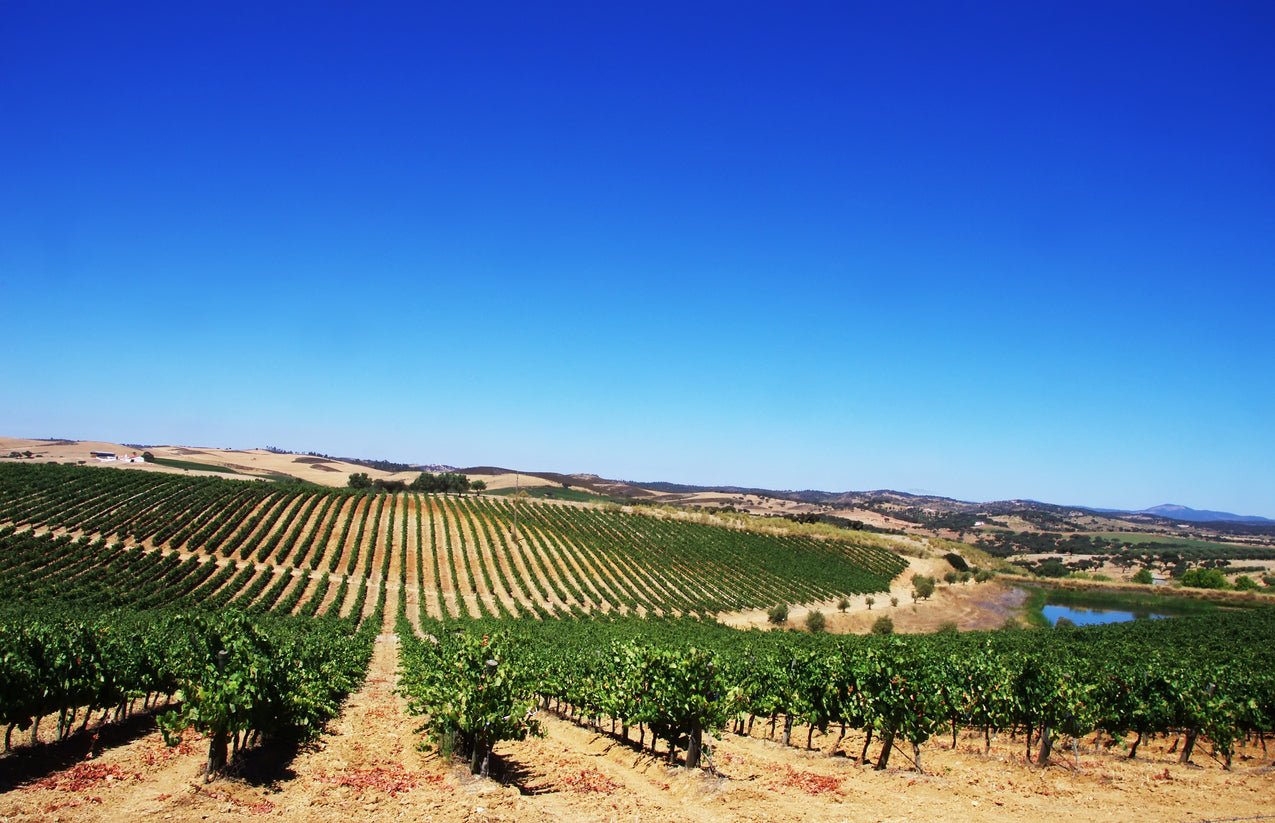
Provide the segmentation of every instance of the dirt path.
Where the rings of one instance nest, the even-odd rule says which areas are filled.
[[[422,575],[421,596],[424,600],[425,610],[428,617],[435,619],[444,619],[442,592],[442,581],[445,570],[439,554],[440,548],[436,541],[436,531],[438,527],[431,497],[427,495],[422,498],[418,509],[421,519],[421,571]]]
[[[407,616],[415,632],[420,633],[420,598],[421,590],[420,561],[423,557],[419,540],[422,525],[419,510],[419,495],[407,494],[404,501],[404,512],[407,519],[407,539],[403,561],[405,566],[406,606]]]
[[[663,823],[707,821],[977,820],[1041,823],[1080,817],[1163,822],[1270,817],[1271,763],[1255,745],[1241,750],[1233,772],[1225,772],[1202,751],[1195,766],[1178,765],[1166,738],[1144,743],[1135,762],[1087,736],[1076,755],[1060,747],[1055,765],[1042,769],[1023,763],[1021,739],[995,740],[988,755],[977,733],[962,733],[954,750],[945,736],[930,740],[923,749],[924,775],[912,771],[907,746],[898,749],[889,769],[881,773],[855,762],[864,738],[854,730],[835,752],[836,734],[815,734],[811,750],[804,749],[805,729],[796,729],[790,748],[765,738],[765,724],[759,720],[751,738],[725,733],[710,745],[712,771],[686,772],[623,742],[553,716],[542,717],[545,737],[496,746],[506,783],[473,779],[465,770],[417,748],[416,720],[407,714],[404,699],[395,694],[398,640],[388,632],[377,638],[367,679],[320,739],[287,762],[260,757],[256,780],[222,779],[209,784],[199,775],[207,743],[190,735],[179,749],[168,749],[153,731],[0,794],[0,821],[86,820],[227,821],[251,817],[348,823],[353,820],[520,821],[592,821],[635,820]]]

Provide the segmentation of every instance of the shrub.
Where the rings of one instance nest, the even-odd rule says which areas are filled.
[[[1226,589],[1228,585],[1224,575],[1219,569],[1209,569],[1197,568],[1186,571],[1181,578],[1182,585],[1187,587],[1211,589]]]
[[[1235,588],[1244,591],[1250,591],[1259,588],[1257,581],[1247,575],[1240,575],[1235,579],[1234,584]]]
[[[1134,574],[1131,579],[1133,583],[1146,584],[1152,584],[1154,579],[1150,570],[1144,567]]]
[[[789,610],[787,604],[783,603],[779,603],[767,611],[768,620],[771,624],[780,625],[786,623],[789,615]]]
[[[933,594],[935,590],[935,578],[922,575],[915,575],[912,581],[913,587],[913,599],[929,599]]]
[[[897,607],[899,600],[897,596],[893,596],[889,599],[892,607]]]
[[[937,630],[937,633],[942,634],[956,634],[959,630],[955,621],[951,621],[949,620],[942,623]]]
[[[821,611],[815,610],[808,613],[805,620],[806,628],[812,633],[819,633],[824,631],[826,627],[826,619],[824,615]]]
[[[981,569],[976,573],[974,578],[976,582],[980,583],[987,582],[993,579],[994,574],[991,570]]]
[[[874,622],[871,628],[871,633],[875,635],[888,635],[894,633],[894,625],[892,619],[887,615],[883,615]]]

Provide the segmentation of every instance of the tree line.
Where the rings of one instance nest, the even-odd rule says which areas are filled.
[[[365,471],[349,474],[348,487],[353,489],[377,491],[396,492],[411,490],[428,493],[463,493],[471,491],[480,492],[487,489],[485,481],[481,480],[472,481],[463,474],[452,472],[435,473],[423,472],[415,479],[409,483],[399,479],[370,478]]]

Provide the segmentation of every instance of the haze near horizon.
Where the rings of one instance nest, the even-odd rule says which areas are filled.
[[[0,29],[0,96],[10,127],[0,132],[7,169],[0,195],[0,283],[8,335],[0,434],[289,449],[420,462],[595,473],[616,478],[776,488],[919,489],[968,500],[1023,498],[1130,510],[1165,503],[1275,517],[1274,341],[1269,317],[1275,279],[1275,116],[1268,90],[1275,77],[1275,11],[1267,4],[803,4],[782,8],[720,3],[633,6],[485,4],[480,7],[222,5],[198,9],[6,4]]]

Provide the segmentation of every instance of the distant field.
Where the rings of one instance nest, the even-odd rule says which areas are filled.
[[[601,495],[591,492],[573,488],[564,489],[560,487],[542,485],[521,488],[520,492],[530,498],[595,503],[614,502],[625,503],[630,502],[620,499]],[[505,496],[513,496],[519,492],[513,487],[491,490],[489,494]]]
[[[151,462],[156,464],[185,470],[202,471],[207,471],[230,474],[239,474],[241,473],[231,468],[210,463],[206,463],[181,460],[170,458],[155,457]]]
[[[1233,548],[1250,548],[1244,544],[1216,541],[1209,541],[1170,535],[1122,532],[1092,532],[1083,534],[1135,545],[1166,545],[1189,548],[1204,549],[1220,547]]]

